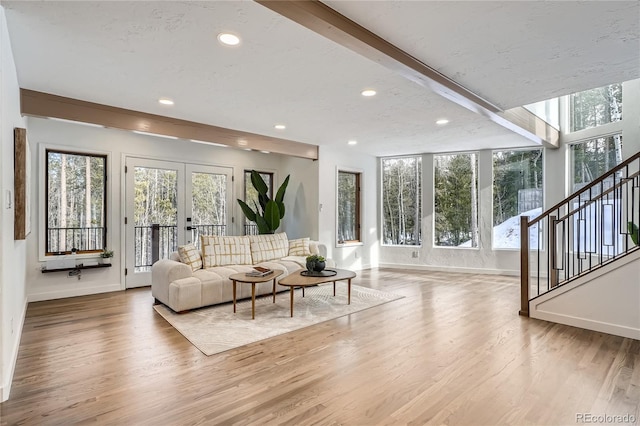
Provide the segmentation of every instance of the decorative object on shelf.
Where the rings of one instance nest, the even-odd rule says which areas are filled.
[[[101,260],[102,264],[111,264],[111,258],[114,256],[114,252],[105,248],[100,255]]]
[[[313,271],[305,270],[300,272],[300,275],[308,277],[328,277],[337,275],[337,271],[332,269],[325,269],[321,271]]]
[[[628,223],[628,231],[632,240],[636,245],[636,246],[640,246],[640,230],[638,226],[634,223],[630,221]]]
[[[259,266],[255,266],[252,271],[246,273],[245,275],[248,277],[263,277],[268,275],[273,274],[274,271],[268,268],[261,267]]]
[[[306,267],[308,271],[316,272],[320,272],[324,270],[326,265],[325,264],[325,258],[320,255],[314,254],[306,257]]]
[[[256,223],[259,234],[273,234],[278,228],[285,213],[285,207],[283,201],[284,195],[289,181],[290,175],[288,175],[277,191],[276,195],[274,200],[270,199],[268,192],[269,188],[257,171],[251,170],[251,183],[258,193],[259,205],[254,202],[255,211],[243,201],[237,198],[237,200],[243,212],[249,221]]]

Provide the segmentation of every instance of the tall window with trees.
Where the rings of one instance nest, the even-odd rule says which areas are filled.
[[[573,179],[572,192],[577,191],[622,162],[622,134],[610,135],[612,136],[601,137],[577,143],[571,145],[571,164],[573,175]],[[603,188],[605,190],[612,186],[613,182],[604,182]]]
[[[102,251],[106,243],[106,156],[54,150],[46,150],[46,208],[45,255],[76,253],[88,253]]]
[[[381,160],[382,180],[383,244],[392,245],[421,245],[421,194],[422,168],[421,157],[406,157],[404,158],[385,158]]]
[[[244,185],[245,189],[244,200],[249,206],[257,210],[256,205],[259,205],[258,196],[259,195],[257,191],[251,183],[251,170],[245,170],[244,175]],[[267,185],[269,197],[273,199],[273,181],[274,177],[273,173],[263,172],[259,172],[259,174]],[[244,216],[244,235],[254,235],[258,234],[258,229],[256,224],[250,221]]]
[[[338,171],[337,210],[338,210],[337,221],[337,234],[338,244],[343,244],[356,243],[361,241],[361,224],[360,193],[361,173],[346,171]]]
[[[227,184],[227,174],[192,172],[191,174],[192,184],[192,219],[193,235],[192,240],[199,248],[200,240],[199,235],[226,235],[226,229],[227,219],[226,215],[227,209],[227,196],[226,192]]]
[[[499,151],[493,152],[493,248],[500,249],[520,249],[520,215],[525,215],[531,218],[537,217],[542,211],[543,201],[543,150],[539,149],[529,150]],[[535,241],[532,237],[530,241]]]
[[[161,168],[136,166],[134,170],[134,187],[135,194],[134,207],[135,257],[135,272],[147,272],[151,270],[152,260],[152,231],[154,223],[159,225],[159,236],[160,258],[166,258],[172,251],[177,250],[178,240],[178,172],[174,170]]]
[[[435,222],[434,245],[439,246],[478,247],[478,209],[477,186],[477,155],[473,153],[460,154],[434,155]]]
[[[622,83],[617,83],[603,87],[589,90],[573,94],[569,96],[570,119],[570,129],[572,132],[595,127],[604,124],[622,120]]]

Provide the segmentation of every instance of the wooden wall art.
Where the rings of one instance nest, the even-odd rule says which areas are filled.
[[[15,128],[14,131],[14,240],[24,240],[31,230],[30,215],[30,210],[31,206],[30,199],[30,190],[29,179],[31,171],[30,168],[30,152],[26,135],[26,129],[22,128]]]

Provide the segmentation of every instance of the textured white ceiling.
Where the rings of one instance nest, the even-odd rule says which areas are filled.
[[[530,142],[362,57],[250,1],[164,2],[4,2],[20,86],[28,89],[313,144],[345,147],[348,140],[355,139],[360,143],[351,149],[375,155],[387,155],[525,146]],[[517,9],[508,2],[327,2],[332,7],[491,101],[509,107],[612,82],[639,77],[638,2],[627,2],[615,7],[594,6],[595,12],[584,11],[585,4],[572,4],[585,16],[579,22],[587,24],[598,15],[616,30],[609,31],[601,23],[589,38],[567,38],[573,33],[556,16],[561,7],[547,2],[549,12],[535,2],[525,2]],[[216,34],[228,30],[242,36],[242,44],[234,49],[217,44]],[[372,98],[362,98],[361,89],[372,87],[380,93]],[[177,103],[170,108],[156,103],[159,97],[170,97]],[[440,117],[449,117],[452,123],[441,128],[434,123]],[[286,123],[287,129],[281,132],[273,128],[274,123]],[[544,38],[536,29],[544,28]],[[606,47],[607,56],[598,52]],[[584,33],[576,23],[574,30]]]
[[[634,79],[640,77],[640,1],[624,1],[345,1],[329,0],[324,3],[363,26],[477,94],[502,108],[507,109],[583,90]]]

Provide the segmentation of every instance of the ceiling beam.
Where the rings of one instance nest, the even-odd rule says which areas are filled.
[[[99,125],[110,128],[149,133],[215,144],[220,144],[236,148],[270,152],[314,160],[318,160],[318,146],[304,143],[204,124],[105,105],[24,89],[20,89],[21,111],[23,115],[45,118],[55,118]]]
[[[484,116],[503,127],[521,135],[535,143],[558,148],[559,131],[540,119],[527,116],[528,111],[521,107],[503,112],[498,107],[467,89],[399,48],[317,0],[254,0],[259,4],[341,45],[390,69],[416,83],[431,90],[457,104]],[[514,116],[527,118],[515,123],[509,120]]]

